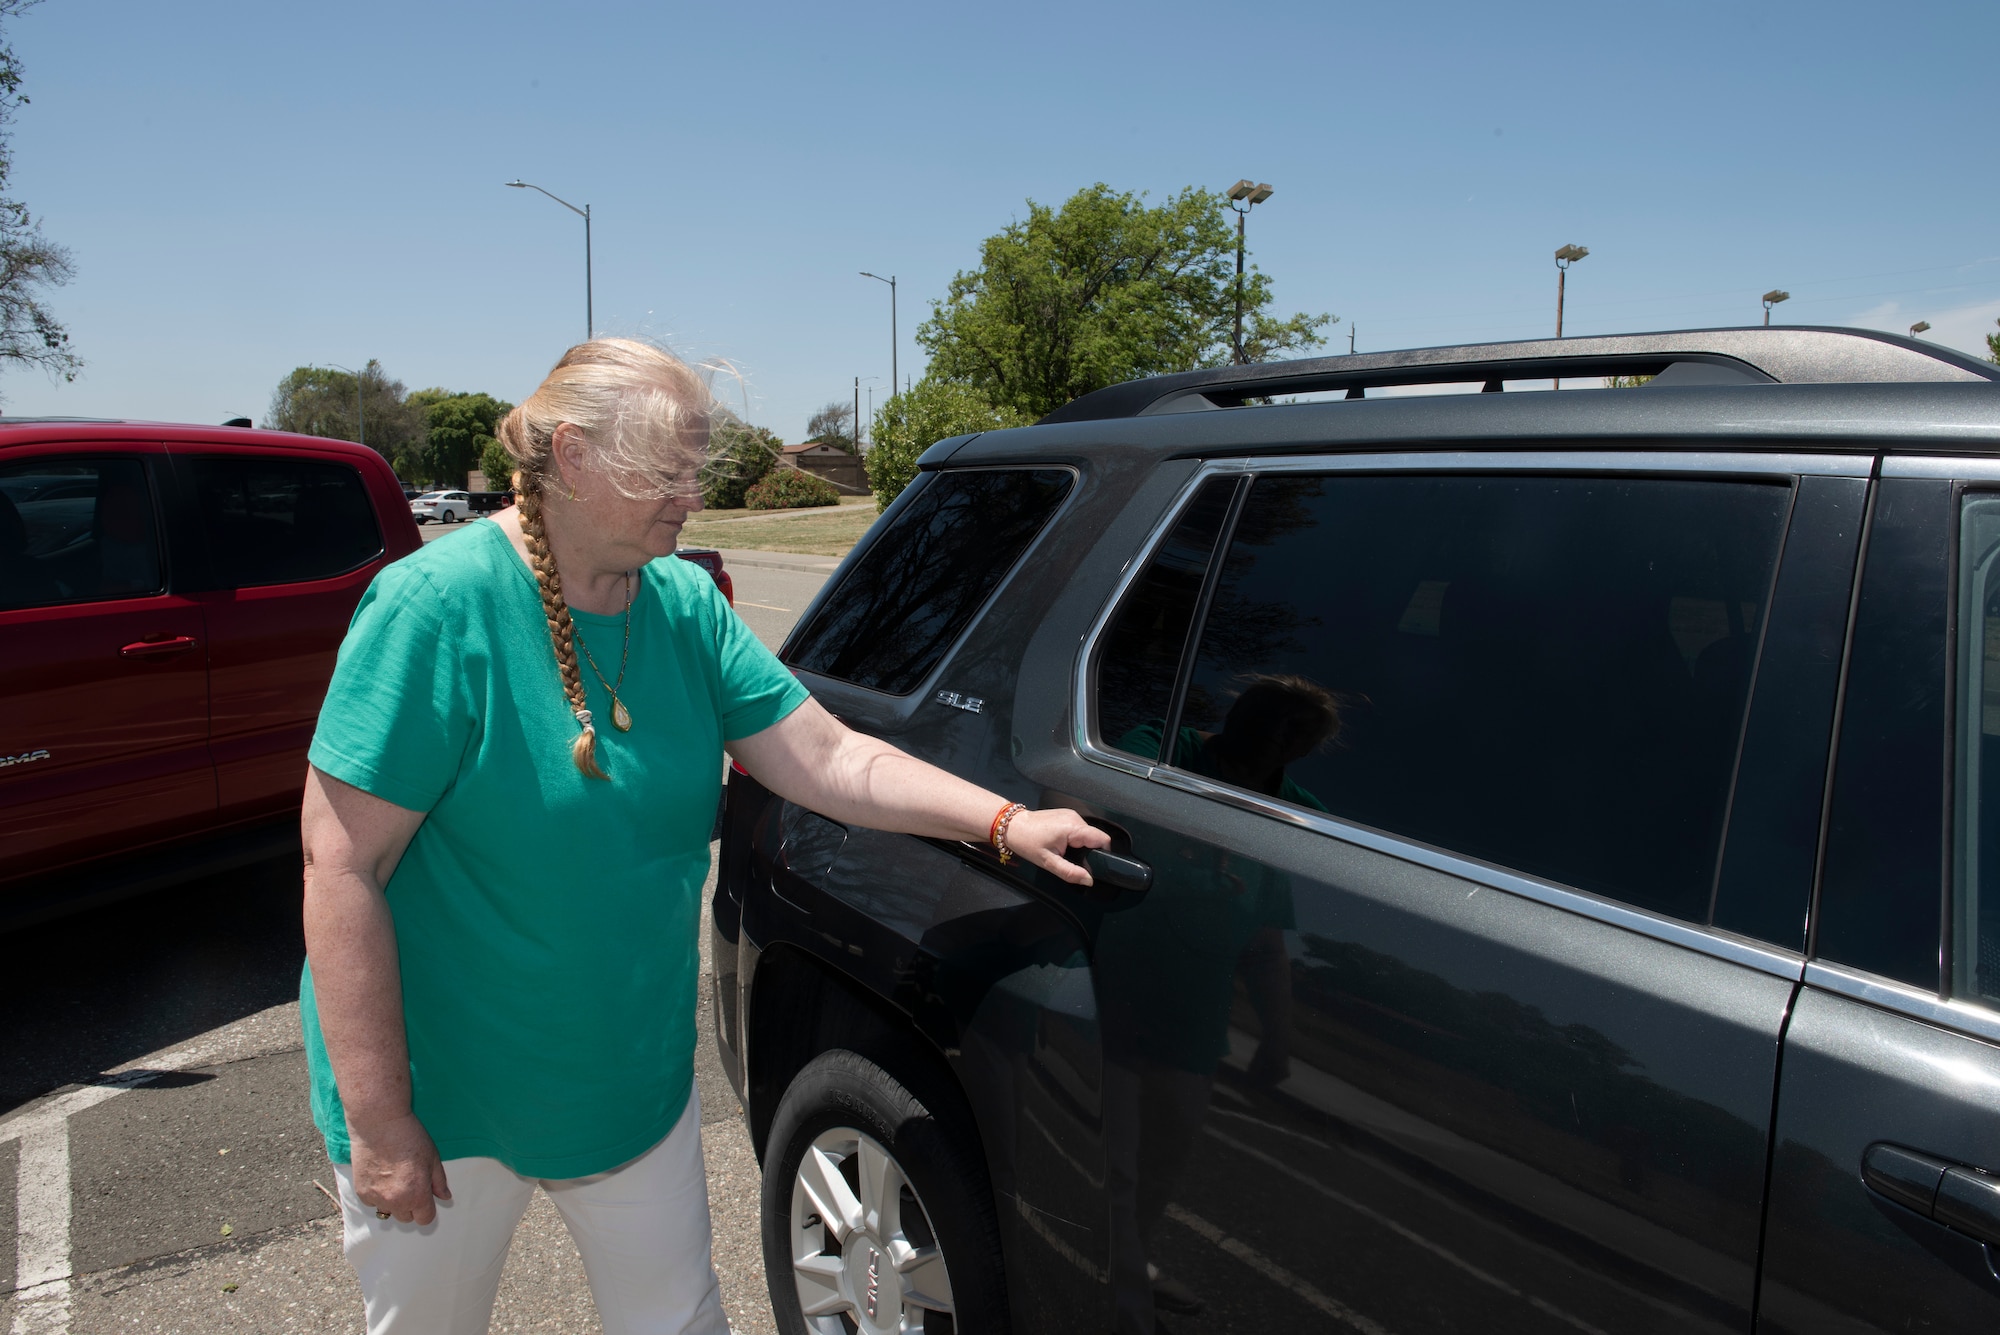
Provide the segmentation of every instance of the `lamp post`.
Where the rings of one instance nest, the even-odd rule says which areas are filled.
[[[594,337],[594,316],[592,291],[591,216],[590,205],[586,204],[580,208],[536,185],[518,179],[504,184],[510,187],[534,189],[583,218],[586,244],[586,338]]]
[[[1771,313],[1774,306],[1788,300],[1790,296],[1789,292],[1781,289],[1773,289],[1763,295],[1762,300],[1764,315],[1764,326],[1768,328],[1771,323]]]
[[[1910,334],[1914,338],[1931,329],[1929,322],[1925,320],[1920,320],[1909,327]]]
[[[357,443],[365,445],[365,419],[363,393],[364,374],[338,364],[327,363],[323,365],[329,368],[341,370],[355,377],[357,388],[357,433],[360,438]]]
[[[1589,255],[1589,248],[1574,244],[1567,244],[1553,253],[1559,271],[1558,304],[1556,336],[1559,340],[1563,337],[1566,273],[1569,266]]]
[[[897,369],[898,343],[896,290],[897,280],[894,274],[886,279],[867,271],[860,271],[860,275],[884,282],[891,287],[892,336],[892,375],[890,379],[892,395],[900,381]]]
[[[1254,183],[1246,178],[1238,181],[1227,192],[1228,206],[1238,214],[1238,243],[1236,265],[1235,317],[1233,339],[1233,360],[1235,364],[1245,364],[1246,360],[1243,342],[1245,244],[1246,219],[1251,208],[1267,200],[1275,192],[1269,183]]]
[[[1588,248],[1571,243],[1564,246],[1553,253],[1559,273],[1556,337],[1559,341],[1563,336],[1566,284],[1566,274],[1569,266],[1590,254]],[[1553,380],[1553,389],[1559,390],[1561,382],[1559,376]]]

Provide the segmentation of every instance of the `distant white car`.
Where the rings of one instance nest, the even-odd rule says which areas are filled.
[[[419,525],[434,520],[444,524],[452,523],[470,516],[470,502],[468,494],[462,491],[432,491],[410,501],[411,514]]]

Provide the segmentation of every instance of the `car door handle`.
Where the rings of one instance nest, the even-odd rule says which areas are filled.
[[[1968,1167],[1886,1143],[1870,1145],[1863,1156],[1862,1177],[1870,1188],[1910,1209],[1990,1245],[2000,1246],[2000,1180]]]
[[[125,645],[120,651],[122,657],[156,657],[182,653],[194,647],[197,642],[195,637],[187,634],[168,637],[149,638]]]
[[[1088,870],[1097,886],[1128,894],[1139,894],[1149,890],[1153,871],[1144,861],[1099,849],[1071,849],[1067,858]]]

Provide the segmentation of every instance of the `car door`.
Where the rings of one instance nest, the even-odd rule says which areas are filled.
[[[1212,463],[1086,644],[1076,703],[1084,759],[1066,788],[1151,868],[1151,888],[1105,914],[1090,959],[1102,1028],[1111,1270],[1121,1329],[1739,1330],[1751,1323],[1778,1038],[1798,977],[1839,658],[1869,460],[1742,455],[1439,455]]]
[[[2000,671],[2000,472],[1990,460],[1890,458],[1883,464],[1850,646],[1821,878],[1812,920],[1813,956],[1785,1038],[1759,1330],[1792,1332],[1989,1331],[2000,1325],[2000,1286],[1993,1253],[2000,1237],[2000,1051]]]
[[[211,741],[222,817],[233,821],[294,809],[302,791],[308,747],[339,647],[354,607],[382,561],[384,538],[360,472],[348,462],[308,453],[192,446],[176,447],[173,466],[198,522],[210,569],[197,595],[210,631]]]
[[[0,456],[0,879],[13,879],[197,830],[214,818],[217,793],[208,754],[208,639],[200,605],[176,589],[162,552],[158,449],[79,446],[11,450]]]

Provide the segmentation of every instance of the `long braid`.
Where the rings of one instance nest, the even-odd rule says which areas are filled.
[[[525,468],[514,477],[524,541],[530,553],[564,691],[582,730],[572,745],[572,759],[578,770],[589,778],[609,779],[596,758],[596,733],[577,659],[573,619],[562,591],[561,579],[546,537],[540,491],[541,479]]]

